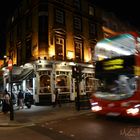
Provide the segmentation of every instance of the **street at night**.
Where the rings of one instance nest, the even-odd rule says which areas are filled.
[[[140,129],[138,120],[122,118],[123,119],[117,118],[107,117],[101,116],[97,116],[88,110],[85,113],[77,115],[61,117],[59,115],[60,111],[62,113],[63,108],[59,108],[54,111],[55,110],[49,110],[48,112],[44,111],[38,112],[37,111],[33,113],[25,112],[20,112],[17,117],[17,118],[22,116],[19,115],[24,115],[26,121],[28,117],[28,120],[32,119],[32,117],[37,116],[34,118],[38,119],[42,115],[48,114],[48,119],[46,116],[46,120],[41,121],[34,121],[33,125],[26,125],[14,127],[1,127],[0,129],[1,133],[0,134],[0,138],[3,140],[14,140],[18,138],[21,140],[28,140],[32,139],[37,140],[77,140],[101,140],[105,139],[110,140],[114,139],[115,140],[129,140],[133,139],[138,140],[138,139],[140,135]],[[54,116],[59,116],[59,118],[55,117],[57,118],[49,119],[50,115],[51,117],[52,111]],[[81,109],[79,112],[83,112]],[[77,113],[74,109],[73,111]]]
[[[140,61],[140,20],[138,10],[139,6],[138,2],[129,1],[125,2],[120,1],[90,0],[11,0],[13,1],[4,0],[0,6],[0,74],[0,140],[140,140]]]

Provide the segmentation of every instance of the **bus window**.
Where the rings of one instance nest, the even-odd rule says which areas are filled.
[[[134,92],[136,89],[136,85],[135,78],[131,76],[123,75],[118,75],[118,78],[114,77],[109,77],[101,80],[100,85],[97,90],[95,94],[96,97],[109,100],[119,100],[127,98],[132,96]],[[140,80],[139,81],[140,83]]]

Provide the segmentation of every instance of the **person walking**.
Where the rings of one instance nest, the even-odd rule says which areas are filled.
[[[20,90],[17,96],[18,102],[17,100],[18,105],[18,109],[22,108],[23,110],[24,106],[24,92],[23,94],[22,90]]]
[[[4,92],[2,106],[2,112],[5,114],[9,112],[10,110],[10,95],[7,91],[6,89]]]
[[[53,94],[53,107],[56,107],[58,104],[60,108],[61,107],[61,103],[60,94],[60,89],[55,88],[55,90]]]

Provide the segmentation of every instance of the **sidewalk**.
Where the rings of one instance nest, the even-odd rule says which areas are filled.
[[[53,120],[66,118],[68,117],[75,116],[91,112],[90,109],[86,110],[82,110],[78,111],[75,109],[75,103],[65,103],[67,104],[62,104],[62,107],[58,107],[58,106],[54,108],[51,106],[38,106],[32,105],[31,109],[27,109],[26,106],[24,109],[18,110],[17,111],[17,107],[14,107],[14,120],[10,120],[9,113],[7,114],[6,115],[1,112],[0,113],[0,127],[18,127],[27,126],[36,125],[34,124],[39,123],[45,121],[49,121]]]

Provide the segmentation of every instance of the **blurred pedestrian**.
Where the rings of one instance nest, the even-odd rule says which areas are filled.
[[[53,95],[53,107],[56,107],[58,104],[60,108],[61,107],[61,103],[60,94],[60,89],[55,88]]]
[[[17,101],[18,99],[17,103],[18,101],[18,109],[22,108],[23,110],[24,106],[24,92],[23,94],[22,90],[20,90],[17,96]]]
[[[5,114],[9,112],[10,110],[10,106],[11,108],[10,103],[10,95],[7,91],[6,89],[4,92],[2,106],[2,112]]]

